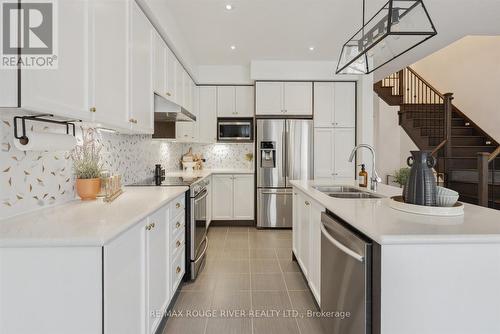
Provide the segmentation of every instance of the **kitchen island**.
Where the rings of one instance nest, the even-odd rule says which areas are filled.
[[[463,216],[449,217],[432,217],[396,211],[389,206],[389,197],[401,194],[401,189],[380,184],[376,194],[383,198],[359,199],[334,198],[316,189],[317,186],[332,185],[332,181],[290,181],[294,187],[294,211],[293,252],[318,303],[322,306],[322,290],[329,288],[328,283],[321,280],[324,263],[333,265],[327,254],[322,253],[325,241],[322,237],[322,215],[336,220],[341,225],[372,245],[373,255],[370,260],[367,281],[370,286],[369,301],[367,308],[368,321],[373,333],[500,333],[500,324],[497,320],[500,308],[500,212],[466,203]],[[355,182],[341,184],[358,188]]]
[[[185,193],[189,187],[126,187],[124,193],[110,204],[99,200],[87,202],[75,201],[10,218],[0,221],[0,334],[37,333],[44,334],[67,333],[81,334],[98,333],[154,333],[164,319],[163,314],[174,300],[185,271]]]

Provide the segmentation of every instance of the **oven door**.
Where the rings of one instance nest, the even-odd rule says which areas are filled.
[[[240,120],[236,121],[232,120],[218,119],[218,141],[227,142],[253,141],[253,124],[252,120]]]
[[[191,279],[195,279],[204,264],[205,254],[208,247],[207,228],[207,199],[208,191],[205,189],[192,199],[191,211],[191,239],[192,241],[190,246],[191,268]]]

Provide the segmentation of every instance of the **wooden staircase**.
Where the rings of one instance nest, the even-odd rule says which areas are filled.
[[[442,94],[411,68],[406,68],[393,74],[374,84],[374,91],[388,104],[392,106],[399,106],[399,124],[420,149],[432,151],[437,160],[436,171],[444,180],[446,186],[459,192],[461,201],[500,209],[500,148],[499,144],[457,108],[452,103],[453,97],[451,93]]]

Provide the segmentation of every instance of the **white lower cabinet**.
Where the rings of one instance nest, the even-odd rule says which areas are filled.
[[[147,219],[135,226],[104,247],[104,333],[142,334],[146,332],[146,311],[145,307],[146,289],[146,233]]]
[[[111,334],[154,334],[185,273],[185,222],[184,218],[185,198],[183,194],[128,229],[103,246],[19,247],[5,248],[0,246],[0,333],[31,333],[44,334],[63,333],[86,334],[92,333]]]
[[[212,187],[213,191],[212,202],[212,220],[254,220],[254,178],[253,174],[246,174],[224,175],[213,175],[212,180]]]
[[[148,329],[148,333],[154,333],[162,318],[161,311],[166,309],[170,298],[168,270],[168,257],[169,252],[168,234],[169,212],[168,207],[159,210],[150,216],[149,223],[146,227],[147,261],[147,279]]]
[[[321,255],[321,213],[326,210],[318,203],[296,189],[294,189],[294,200],[292,242],[292,249],[299,265],[318,304],[321,305],[320,300]]]

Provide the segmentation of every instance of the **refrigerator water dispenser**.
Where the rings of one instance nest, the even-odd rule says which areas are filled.
[[[263,141],[260,146],[261,162],[261,168],[276,168],[276,143],[272,141]]]

